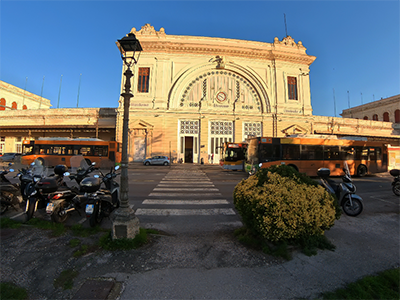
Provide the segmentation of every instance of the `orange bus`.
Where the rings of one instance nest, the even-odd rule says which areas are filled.
[[[361,138],[358,140],[355,139],[339,138],[335,136],[328,136],[311,135],[307,136],[292,136],[279,138],[265,137],[252,138],[248,140],[248,148],[246,158],[246,171],[252,174],[259,168],[269,168],[271,165],[284,164],[291,166],[301,173],[305,173],[309,176],[317,176],[317,170],[322,167],[329,168],[332,176],[339,176],[343,174],[343,161],[347,162],[352,175],[363,176],[388,170],[388,151],[387,146],[384,142],[370,141]]]
[[[82,155],[89,164],[93,162],[99,164],[103,161],[108,160],[114,163],[121,163],[121,152],[122,148],[121,143],[113,141],[106,141],[94,138],[78,138],[74,139],[62,138],[40,138],[37,140],[24,140],[23,145],[21,161],[22,164],[30,164],[36,159],[41,160],[43,165],[50,166],[55,166],[59,164],[64,164],[70,167],[70,158],[75,155]]]
[[[234,171],[239,170],[243,171],[244,169],[245,155],[247,148],[247,143],[245,142],[238,143],[228,142],[224,142],[223,146],[222,147],[222,158],[220,161],[220,165],[223,169],[234,170]]]

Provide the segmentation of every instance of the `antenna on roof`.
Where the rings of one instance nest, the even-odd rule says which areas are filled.
[[[77,107],[76,105],[77,109],[79,105],[79,98],[80,90],[81,82],[81,78],[82,74],[80,74],[80,76],[78,88],[77,103]]]
[[[284,12],[284,20],[285,26],[286,38],[288,35],[287,28],[286,15]]]

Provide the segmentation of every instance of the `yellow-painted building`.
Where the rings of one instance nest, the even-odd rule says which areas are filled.
[[[158,32],[151,25],[147,24],[140,30],[132,29],[143,48],[139,61],[134,70],[135,77],[132,81],[134,98],[132,98],[130,108],[130,136],[129,151],[132,160],[139,161],[148,155],[170,154],[174,161],[182,158],[184,162],[198,162],[202,159],[207,162],[209,157],[214,156],[214,162],[219,161],[221,143],[225,141],[244,141],[248,136],[278,135],[278,124],[280,115],[306,120],[312,113],[310,96],[309,67],[316,57],[306,54],[306,49],[300,41],[296,42],[289,36],[280,41],[276,38],[272,44],[260,42],[204,37],[168,35],[162,27]],[[123,100],[121,96],[117,122],[117,138],[121,140],[122,132]],[[122,76],[121,93],[124,87],[124,76]]]
[[[301,41],[295,41],[290,35],[282,39],[275,38],[273,43],[207,37],[168,35],[162,27],[157,32],[151,24],[146,24],[139,30],[132,28],[132,32],[140,42],[143,48],[138,63],[134,67],[134,76],[131,83],[134,97],[131,99],[129,117],[129,140],[128,151],[131,161],[140,161],[149,156],[156,155],[170,155],[173,161],[181,159],[187,163],[209,162],[212,156],[217,164],[221,153],[219,146],[226,141],[240,142],[251,136],[283,136],[293,134],[324,134],[382,136],[394,138],[394,144],[400,136],[400,127],[394,133],[390,124],[336,118],[313,116],[310,95],[309,67],[316,58],[308,54]],[[117,119],[117,140],[122,140],[123,100],[121,96]],[[121,93],[123,93],[125,79],[122,68]],[[379,133],[371,129],[375,126],[380,127]]]

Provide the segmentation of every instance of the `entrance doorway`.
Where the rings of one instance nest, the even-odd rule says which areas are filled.
[[[185,144],[184,153],[184,162],[187,163],[193,163],[193,137],[187,136],[186,135],[184,146]]]

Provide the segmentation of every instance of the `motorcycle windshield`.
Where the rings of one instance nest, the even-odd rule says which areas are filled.
[[[76,174],[79,171],[84,171],[88,169],[89,169],[89,165],[85,159],[82,155],[75,155],[77,156],[73,156],[70,158],[71,172],[72,173]]]
[[[345,173],[346,176],[347,174],[350,178],[350,173],[348,163],[347,165],[347,161],[344,161],[343,166],[343,170]]]
[[[34,175],[43,176],[41,177],[47,176],[47,167],[43,165],[41,160],[37,159],[34,161],[34,165],[33,163],[30,168],[32,172],[33,176]]]
[[[107,158],[101,158],[101,159],[98,165],[96,166],[105,174],[109,172],[114,170],[115,163],[114,162]]]

